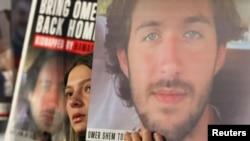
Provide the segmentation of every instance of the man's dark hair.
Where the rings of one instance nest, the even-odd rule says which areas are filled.
[[[110,62],[106,65],[108,72],[115,75],[115,80],[118,81],[119,89],[118,96],[122,98],[126,102],[126,106],[133,106],[133,101],[132,101],[128,78],[125,76],[120,67],[116,52],[120,50],[124,50],[127,55],[127,51],[131,26],[131,17],[135,6],[138,0],[114,0],[109,7],[107,13],[107,26],[108,32],[106,38],[105,46],[109,55]],[[243,33],[246,29],[242,25],[240,17],[236,9],[234,2],[231,0],[211,0],[214,16],[215,25],[217,37],[217,46],[224,45],[229,41],[234,40],[239,40]]]
[[[92,68],[93,55],[92,53],[90,54],[83,55],[75,59],[67,71],[64,77],[64,83],[65,87],[67,85],[68,77],[68,76],[72,69],[79,65],[84,65],[88,67],[89,69],[93,69]]]

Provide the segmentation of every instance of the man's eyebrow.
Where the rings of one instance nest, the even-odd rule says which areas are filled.
[[[201,15],[197,15],[199,16],[194,16],[186,18],[184,21],[184,23],[198,23],[196,22],[200,23],[198,22],[206,24],[211,25],[211,24],[210,20],[205,17]]]
[[[201,15],[197,15],[199,16],[193,16],[189,17],[184,20],[184,23],[196,23],[198,22],[206,24],[211,25],[211,24],[210,20],[205,17]],[[141,28],[148,27],[155,27],[160,26],[163,24],[157,21],[155,21],[151,20],[153,21],[148,21],[144,22],[137,27],[136,30],[137,31],[141,29]]]
[[[136,30],[137,31],[141,29],[141,28],[148,27],[156,27],[161,25],[161,23],[156,21],[148,21],[144,22],[137,27]]]
[[[52,82],[52,81],[45,79],[46,80],[41,79],[43,80],[39,80],[38,83],[47,83],[51,84]]]

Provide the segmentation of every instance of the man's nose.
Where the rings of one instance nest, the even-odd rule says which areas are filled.
[[[180,66],[181,60],[181,42],[179,38],[174,34],[169,34],[162,43],[159,49],[159,56],[155,56],[159,58],[159,63],[161,70],[160,68],[161,73],[166,73],[170,75],[175,75],[179,73]]]
[[[47,99],[47,102],[43,104],[48,105],[49,108],[53,109],[57,107],[58,105],[58,103],[60,100],[64,100],[62,98],[63,96],[62,92],[61,94],[60,92],[61,91],[56,90],[52,90],[49,95]],[[61,95],[62,95],[61,97],[60,95]]]

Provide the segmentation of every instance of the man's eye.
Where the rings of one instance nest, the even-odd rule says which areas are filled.
[[[190,31],[186,33],[185,32],[184,37],[195,39],[203,38],[202,37],[202,36],[199,32],[195,31]]]
[[[50,85],[46,84],[42,84],[41,87],[42,90],[48,91],[50,89]]]
[[[147,35],[144,39],[146,41],[151,41],[156,40],[159,36],[159,35],[155,33],[151,33]]]

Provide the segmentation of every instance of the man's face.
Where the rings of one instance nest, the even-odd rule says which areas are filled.
[[[183,1],[167,0],[139,0],[132,15],[132,20],[127,56],[124,50],[117,52],[121,68],[130,81],[130,86],[133,99],[136,108],[142,122],[149,129],[160,133],[170,139],[177,139],[181,138],[196,125],[208,101],[210,89],[214,76],[223,64],[225,53],[225,47],[218,48],[216,42],[216,34],[211,5],[207,0],[187,0]]]
[[[30,105],[31,109],[31,113],[36,125],[39,129],[40,131],[44,132],[44,131],[52,133],[53,132],[62,124],[65,115],[64,96],[63,82],[64,70],[63,63],[55,59],[51,59],[53,60],[48,60],[43,66],[41,69],[35,86],[34,91],[29,94]]]

